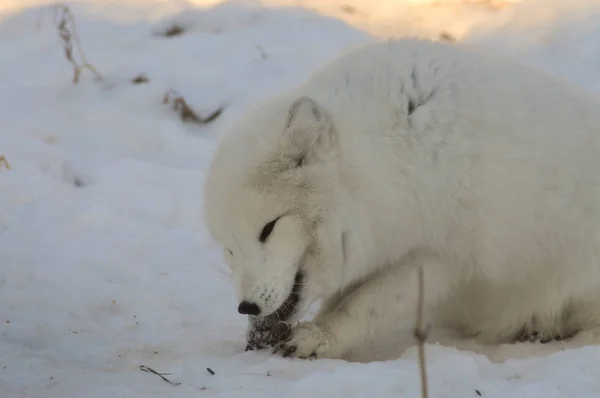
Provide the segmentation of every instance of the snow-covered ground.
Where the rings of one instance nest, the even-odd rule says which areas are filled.
[[[478,7],[455,0],[363,0],[304,2],[310,9],[281,7],[294,1],[269,0],[261,2],[88,0],[70,3],[85,53],[105,79],[99,83],[85,70],[76,86],[56,30],[56,14],[48,7],[29,8],[46,0],[5,0],[0,8],[0,156],[4,155],[11,169],[0,161],[0,398],[190,397],[201,396],[244,397],[419,397],[419,376],[414,348],[398,359],[365,363],[322,360],[309,362],[279,358],[266,352],[243,352],[246,320],[236,312],[237,305],[219,250],[209,238],[203,224],[202,195],[204,174],[219,136],[251,101],[299,82],[341,49],[386,35],[411,34],[437,37],[445,31],[487,51],[502,53],[563,76],[591,90],[600,91],[600,0],[523,0],[511,7],[508,0]],[[600,348],[526,344],[491,348],[463,345],[459,349],[431,343],[427,347],[430,397],[552,397],[600,397]],[[162,104],[163,93],[170,89],[178,90],[197,113],[203,116],[224,105],[223,114],[208,125],[184,124],[170,105]],[[139,369],[140,364],[167,374],[177,387]],[[182,35],[165,38],[160,35],[176,23],[185,29]],[[130,80],[141,73],[148,75],[148,83],[132,84]]]

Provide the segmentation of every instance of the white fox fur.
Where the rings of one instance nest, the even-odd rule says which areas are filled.
[[[486,343],[502,343],[535,333],[542,339],[567,337],[581,331],[594,331],[600,324],[600,100],[560,79],[509,61],[457,46],[416,39],[402,39],[365,45],[339,56],[295,88],[250,108],[221,142],[208,174],[205,200],[207,224],[212,236],[223,245],[239,300],[257,304],[262,316],[274,313],[288,298],[298,269],[303,273],[300,301],[289,321],[297,322],[318,299],[325,300],[314,320],[297,324],[287,345],[300,357],[339,358],[379,334],[404,323],[409,331],[414,323],[417,297],[416,269],[423,267],[425,278],[426,312],[431,323]],[[258,240],[264,225],[278,219],[264,244]]]

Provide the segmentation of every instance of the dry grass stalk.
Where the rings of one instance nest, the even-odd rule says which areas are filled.
[[[176,387],[177,386],[178,386],[182,384],[178,382],[174,382],[170,380],[165,377],[166,375],[170,375],[170,373],[160,373],[151,368],[148,367],[144,365],[140,365],[140,367],[139,367],[141,371],[153,374],[159,377],[164,381],[169,384]]]
[[[414,335],[418,343],[418,351],[420,371],[421,387],[421,394],[422,398],[428,398],[428,383],[426,370],[425,347],[425,343],[427,339],[429,330],[424,324],[424,296],[425,292],[424,281],[424,273],[422,267],[418,269],[418,289],[417,318],[416,326],[414,330]]]
[[[181,35],[186,31],[182,26],[177,24],[173,24],[161,34],[165,37],[172,37]]]
[[[447,32],[442,32],[441,34],[440,32],[439,39],[442,41],[451,42],[455,42],[456,40],[456,38],[454,36]]]
[[[11,170],[11,167],[9,163],[4,155],[0,155],[0,169],[1,169],[3,165],[7,170]]]
[[[134,84],[139,84],[148,83],[150,80],[147,76],[143,74],[140,74],[131,79],[131,83]]]
[[[96,80],[103,80],[103,78],[94,66],[88,62],[81,45],[81,41],[77,33],[76,25],[74,16],[68,6],[60,5],[57,6],[59,15],[57,23],[57,28],[59,36],[63,43],[64,52],[67,59],[73,67],[73,83],[77,84],[83,70],[88,69],[94,76]],[[78,52],[82,62],[80,65],[75,59],[73,53],[74,44],[77,46]]]
[[[170,90],[165,93],[163,99],[163,103],[167,104],[172,97],[173,104],[173,109],[179,112],[181,119],[185,122],[193,122],[202,125],[210,123],[220,116],[223,110],[223,107],[220,107],[208,116],[204,118],[196,114],[187,103],[183,97],[178,93],[174,90]]]

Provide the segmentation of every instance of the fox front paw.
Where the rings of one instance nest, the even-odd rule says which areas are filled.
[[[302,359],[318,359],[323,358],[336,359],[340,359],[342,354],[339,342],[335,335],[325,327],[316,324],[312,322],[304,322],[299,324],[292,330],[290,338],[276,347],[274,351],[280,353],[284,357],[294,357]]]

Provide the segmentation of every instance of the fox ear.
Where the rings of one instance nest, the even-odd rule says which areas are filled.
[[[332,122],[326,110],[312,98],[303,96],[298,98],[290,105],[284,128],[284,133],[285,145],[288,146],[294,157],[298,167],[315,161],[330,152],[335,144]]]

